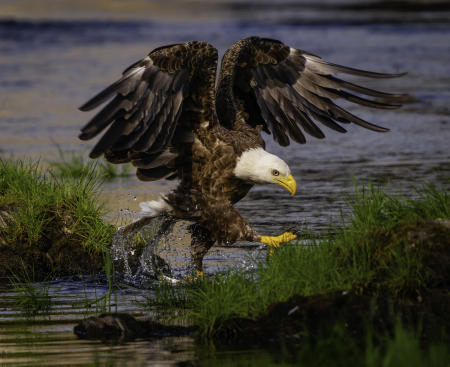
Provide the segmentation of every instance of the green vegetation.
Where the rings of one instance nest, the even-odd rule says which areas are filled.
[[[102,221],[103,209],[97,198],[97,189],[100,181],[94,170],[85,170],[78,179],[59,177],[51,170],[44,172],[38,163],[0,160],[0,277],[6,277],[11,270],[18,269],[23,261],[28,270],[34,267],[37,279],[41,279],[50,273],[55,275],[74,274],[81,272],[96,272],[103,268],[105,254],[107,254],[114,228]]]
[[[284,302],[295,296],[305,297],[336,292],[350,292],[361,296],[381,297],[387,294],[396,299],[408,297],[421,299],[430,286],[448,281],[449,277],[448,264],[439,261],[449,253],[450,229],[437,220],[450,218],[450,193],[440,191],[431,185],[427,185],[417,191],[418,199],[403,199],[389,195],[371,185],[368,190],[357,190],[354,200],[350,203],[353,213],[346,227],[338,230],[336,235],[317,239],[307,236],[293,244],[286,245],[276,252],[273,258],[259,265],[255,273],[249,274],[239,270],[226,273],[199,282],[197,287],[189,291],[188,303],[190,307],[189,313],[195,325],[199,326],[203,334],[211,336],[221,333],[221,329],[230,327],[229,320],[235,318],[257,319],[266,313],[269,306],[277,302]]]
[[[94,288],[94,294],[89,294],[84,288],[84,297],[73,303],[72,302],[72,307],[77,309],[81,309],[85,318],[93,315],[91,314],[98,314],[110,312],[117,312],[118,298],[117,294],[117,290],[109,278],[108,281],[108,288],[107,292],[103,295],[97,294],[97,288]]]
[[[449,349],[450,321],[448,314],[450,275],[450,193],[427,184],[416,191],[414,198],[399,198],[372,186],[357,191],[349,204],[353,213],[343,219],[344,226],[318,238],[306,233],[295,243],[284,246],[275,252],[274,256],[258,264],[252,272],[237,269],[176,286],[163,282],[155,291],[155,301],[149,300],[147,305],[158,310],[159,316],[166,321],[171,309],[178,317],[182,308],[192,324],[198,327],[200,340],[208,340],[205,356],[199,351],[199,360],[205,364],[221,366],[270,365],[346,366],[351,365],[382,366],[446,366],[450,357]],[[236,345],[251,347],[257,345],[274,346],[274,350],[264,353],[259,347],[254,354],[248,351],[241,355],[235,353]],[[211,356],[211,342],[219,346]]]
[[[55,175],[61,178],[81,178],[86,176],[95,171],[96,175],[103,180],[110,180],[119,177],[126,177],[130,176],[132,168],[131,164],[123,164],[119,165],[113,164],[103,159],[99,163],[92,161],[86,161],[82,155],[71,154],[69,158],[62,150],[59,145],[56,144],[60,161],[53,161],[49,162]]]
[[[449,303],[450,267],[450,191],[442,191],[431,185],[425,185],[416,192],[415,199],[396,197],[372,186],[367,189],[357,190],[353,199],[349,203],[353,213],[344,220],[345,226],[319,238],[304,234],[299,240],[276,251],[273,257],[258,264],[254,273],[237,269],[167,291],[158,298],[169,305],[184,302],[187,314],[193,324],[198,327],[200,337],[214,340],[222,345],[267,345],[269,340],[277,346],[277,352],[247,354],[244,360],[227,353],[216,352],[217,359],[208,359],[208,363],[220,366],[235,365],[275,365],[342,366],[355,365],[378,366],[445,366],[449,360],[450,317],[446,308]]]
[[[14,270],[9,278],[9,282],[11,286],[11,290],[17,294],[13,308],[26,317],[29,318],[41,315],[49,315],[54,305],[52,301],[52,297],[49,294],[49,287],[47,283],[36,284],[34,269],[33,267],[30,273],[23,263],[21,268]]]
[[[157,314],[158,320],[166,323],[170,321],[177,322],[182,321],[186,321],[186,304],[188,301],[188,290],[192,287],[196,287],[195,282],[183,284],[182,286],[177,286],[166,281],[159,281],[153,289],[153,294],[149,294],[141,304],[144,309],[149,309],[154,310]]]
[[[100,172],[100,176],[106,180],[110,180],[117,177],[128,177],[133,173],[131,173],[133,168],[131,164],[128,163],[119,165],[111,163],[107,161],[103,160],[100,164],[99,166]]]
[[[274,340],[284,348],[281,354],[256,355],[249,361],[219,358],[214,365],[235,365],[253,363],[263,365],[292,365],[299,361],[312,366],[338,365],[397,366],[444,366],[449,357],[450,319],[446,307],[449,303],[450,267],[450,194],[431,185],[424,185],[411,199],[394,196],[372,186],[357,191],[349,203],[353,214],[343,219],[344,226],[318,238],[306,233],[297,241],[275,251],[274,256],[258,264],[252,272],[237,269],[176,286],[161,281],[154,290],[154,297],[145,302],[166,322],[178,322],[185,317],[197,328],[201,336],[225,343],[256,344]],[[17,309],[28,317],[47,314],[52,311],[53,304],[46,285],[34,282],[54,276],[105,271],[108,287],[106,294],[79,301],[85,309],[99,312],[111,311],[117,299],[114,271],[109,254],[109,247],[115,228],[102,222],[103,209],[96,196],[100,178],[94,166],[83,166],[77,179],[50,170],[46,172],[37,163],[0,160],[0,277],[8,277],[13,290],[17,292]],[[150,231],[129,235],[136,248],[142,249],[154,234]]]

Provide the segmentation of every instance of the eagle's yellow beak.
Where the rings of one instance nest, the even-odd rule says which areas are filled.
[[[295,180],[292,175],[288,175],[288,176],[280,178],[274,178],[273,180],[278,184],[284,187],[285,188],[293,195],[295,194],[297,189],[297,185]]]

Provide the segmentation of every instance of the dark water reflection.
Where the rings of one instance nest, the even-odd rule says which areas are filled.
[[[75,108],[119,75],[122,69],[159,45],[194,39],[205,40],[215,45],[221,53],[236,40],[249,35],[257,35],[279,39],[290,45],[319,54],[330,61],[383,72],[408,71],[408,75],[398,80],[371,81],[369,86],[415,95],[419,101],[396,111],[374,111],[352,106],[352,112],[392,130],[387,134],[376,134],[351,125],[346,136],[326,130],[327,139],[321,141],[310,139],[306,145],[294,145],[282,149],[268,140],[268,150],[285,158],[299,184],[298,194],[293,198],[277,187],[257,187],[238,206],[241,212],[263,234],[277,234],[291,226],[318,232],[340,223],[340,213],[348,211],[345,201],[353,191],[354,180],[362,186],[370,181],[407,196],[415,196],[413,187],[424,181],[434,182],[448,187],[450,170],[450,14],[447,5],[439,11],[431,9],[365,9],[337,6],[337,2],[327,1],[302,7],[305,2],[273,1],[197,2],[155,2],[135,1],[131,7],[103,8],[100,1],[81,1],[78,7],[66,0],[45,8],[49,1],[43,0],[38,8],[32,2],[5,0],[0,6],[0,154],[4,157],[14,156],[55,159],[57,142],[66,152],[86,153],[93,144],[77,141],[78,130],[89,117]],[[57,305],[51,316],[36,323],[26,322],[14,308],[15,295],[6,289],[0,290],[0,365],[108,365],[115,366],[168,365],[217,357],[201,354],[191,338],[169,338],[159,341],[143,341],[116,346],[80,341],[72,334],[72,327],[87,311],[75,301],[86,297],[86,288],[92,297],[106,293],[105,283],[98,279],[98,284],[66,279],[50,285]],[[103,189],[112,221],[132,219],[138,201],[154,197],[158,192],[170,190],[171,183],[143,184],[132,177],[107,184]],[[248,253],[245,246],[218,248],[206,258],[207,271],[216,271],[218,267],[239,263]],[[116,302],[119,310],[134,312],[140,317],[149,316],[138,302],[152,291],[120,291]],[[244,352],[240,360],[245,366],[255,362],[254,352]],[[228,360],[225,354],[218,357],[225,365]]]

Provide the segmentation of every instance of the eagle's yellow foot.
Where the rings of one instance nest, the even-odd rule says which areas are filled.
[[[267,244],[268,246],[276,248],[280,247],[280,244],[284,242],[288,242],[292,240],[297,238],[297,235],[290,232],[286,232],[278,236],[261,236],[260,238],[260,242]]]
[[[270,249],[269,252],[269,256],[273,256],[274,249],[280,247],[281,243],[286,242],[288,242],[297,238],[297,235],[290,232],[286,232],[278,236],[261,236],[259,241],[268,245]]]
[[[203,279],[205,276],[204,272],[196,269],[195,271],[195,275],[188,276],[185,280],[188,282],[192,282],[196,280]]]

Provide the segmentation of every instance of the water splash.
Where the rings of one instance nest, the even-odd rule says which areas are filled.
[[[139,287],[150,287],[156,279],[184,279],[193,274],[194,270],[190,251],[191,235],[188,227],[193,223],[166,216],[159,216],[153,218],[145,217],[126,226],[120,227],[113,237],[111,251],[113,260],[122,282]]]

